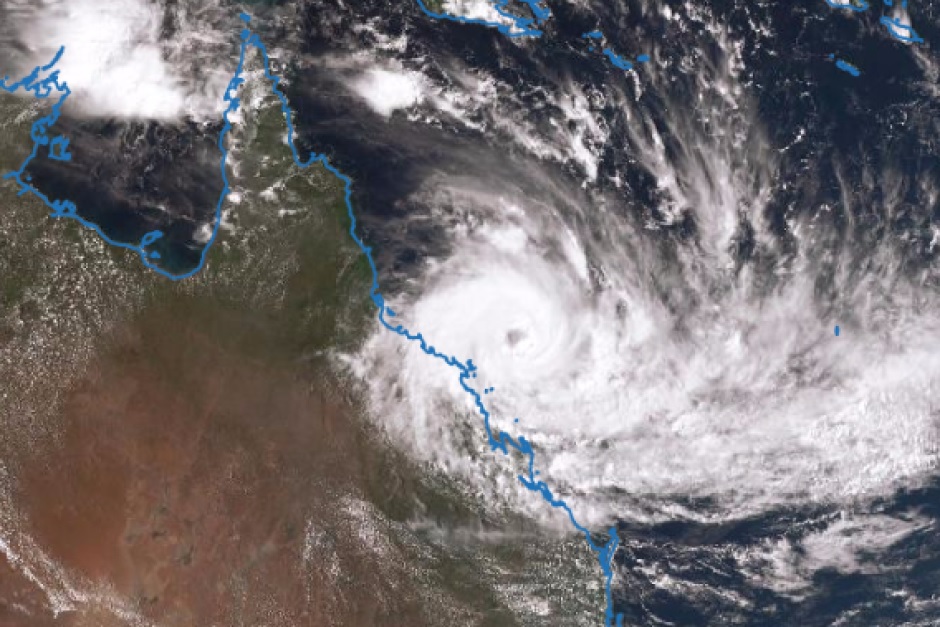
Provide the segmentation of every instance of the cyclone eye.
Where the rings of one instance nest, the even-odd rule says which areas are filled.
[[[506,337],[506,341],[510,348],[514,348],[518,343],[525,339],[525,332],[519,329],[512,329],[507,332]]]

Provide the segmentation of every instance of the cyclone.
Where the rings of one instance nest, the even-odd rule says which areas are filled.
[[[545,105],[568,114],[568,126],[533,115],[533,104],[508,89],[498,105],[470,104],[462,116],[504,130],[506,146],[539,159],[524,164],[492,154],[485,165],[466,163],[459,179],[428,175],[411,200],[428,208],[444,242],[391,300],[399,316],[441,350],[479,366],[477,386],[500,429],[523,434],[536,448],[542,474],[596,526],[620,518],[657,522],[675,517],[713,521],[739,519],[793,504],[820,503],[849,507],[928,480],[937,463],[936,404],[931,395],[938,382],[936,292],[920,289],[928,274],[910,274],[911,260],[891,237],[868,249],[842,243],[862,236],[864,219],[837,213],[884,195],[849,181],[853,157],[813,147],[806,128],[825,128],[818,118],[804,117],[781,143],[781,129],[760,118],[760,89],[747,67],[744,43],[699,7],[682,16],[664,9],[665,21],[704,25],[714,56],[689,51],[697,67],[681,72],[688,56],[670,60],[664,44],[651,44],[661,72],[634,75],[635,84],[608,83],[601,92],[561,80]],[[513,490],[511,464],[496,472],[472,461],[485,454],[485,443],[465,436],[480,422],[461,387],[447,370],[378,329],[359,357],[359,371],[369,382],[374,413],[394,437],[423,459],[460,472],[473,489],[532,511],[524,493]],[[886,164],[877,171],[853,171],[896,193],[882,202],[885,212],[907,192],[934,188]],[[821,192],[818,180],[800,174],[792,156],[809,146],[819,164],[831,158],[840,187],[832,198]],[[473,92],[454,97],[453,86],[430,90],[421,114],[444,121],[454,116],[454,103],[474,103]],[[581,181],[550,173],[553,159],[580,173]],[[534,134],[532,128],[568,128],[573,134]]]
[[[481,373],[477,383],[502,428],[517,429],[536,445],[544,473],[601,519],[617,515],[656,516],[677,507],[677,497],[721,497],[720,506],[707,516],[743,516],[770,506],[807,499],[846,502],[887,492],[904,480],[925,476],[935,467],[936,433],[933,396],[939,363],[929,346],[938,338],[934,305],[915,317],[899,315],[862,288],[848,298],[854,324],[841,319],[845,334],[835,337],[833,314],[814,305],[812,279],[798,274],[776,291],[759,297],[746,281],[699,293],[696,305],[669,303],[683,300],[667,286],[686,289],[696,277],[668,276],[644,269],[644,256],[633,258],[594,246],[588,258],[584,241],[559,225],[555,232],[520,221],[480,226],[461,238],[453,254],[430,269],[413,301],[395,306],[441,350],[472,358]],[[378,413],[395,417],[391,427],[407,438],[415,451],[457,467],[467,450],[437,446],[443,417],[454,414],[476,421],[459,384],[418,350],[403,351],[379,333],[369,348],[387,352],[390,369],[376,385],[394,385],[403,398]],[[695,269],[721,285],[723,269],[699,265]],[[615,495],[624,492],[645,499],[634,511]]]

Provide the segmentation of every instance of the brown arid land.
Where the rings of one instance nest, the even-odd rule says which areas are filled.
[[[232,136],[239,159],[239,202],[204,271],[188,281],[168,282],[143,269],[136,255],[104,245],[96,235],[68,220],[52,220],[37,200],[16,196],[14,185],[0,181],[0,627],[251,626],[294,627],[491,626],[541,624],[523,618],[532,607],[551,607],[563,625],[579,625],[600,616],[603,599],[593,558],[578,538],[545,537],[519,517],[490,517],[450,479],[423,468],[390,445],[368,417],[356,388],[330,355],[354,352],[372,325],[368,268],[349,236],[341,186],[323,170],[296,172],[280,142],[284,119],[269,100]],[[0,98],[0,170],[7,171],[24,156],[30,121],[38,114],[16,99]]]

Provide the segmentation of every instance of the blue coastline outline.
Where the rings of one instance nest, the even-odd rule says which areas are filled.
[[[612,65],[625,71],[633,69],[634,64],[626,58],[616,53],[610,48],[605,46],[601,49],[601,53],[608,58]],[[591,42],[598,42],[604,39],[603,31],[597,30],[593,30],[582,34],[582,38]],[[637,55],[636,63],[645,63],[650,61],[650,56],[646,54]],[[596,47],[592,44],[588,50],[593,53]]]
[[[855,77],[860,76],[861,72],[857,67],[839,58],[836,62],[836,67],[841,70]]]
[[[632,70],[633,64],[625,58],[615,53],[609,48],[604,48],[602,52],[610,61],[613,65],[619,69],[626,70]]]
[[[164,236],[160,230],[151,231],[144,235],[139,243],[122,242],[109,237],[99,225],[78,215],[75,203],[69,200],[53,200],[31,184],[27,168],[43,147],[48,147],[48,158],[61,161],[71,161],[71,154],[67,151],[69,140],[61,136],[50,136],[50,130],[59,119],[62,107],[72,92],[66,82],[59,82],[59,70],[52,70],[66,51],[62,46],[51,62],[44,66],[37,67],[28,75],[16,83],[8,84],[9,76],[4,76],[0,81],[0,88],[9,93],[19,90],[30,92],[38,99],[48,99],[55,91],[60,95],[52,106],[50,113],[36,120],[31,127],[30,135],[33,141],[32,150],[17,170],[5,174],[2,178],[14,180],[20,187],[18,195],[31,194],[36,197],[52,210],[52,217],[73,219],[92,230],[109,245],[137,252],[146,267],[172,280],[180,280],[193,276],[205,266],[209,250],[217,238],[220,229],[223,203],[231,190],[226,170],[228,152],[225,146],[225,138],[232,128],[229,116],[238,109],[240,101],[233,93],[245,81],[242,77],[249,32],[246,28],[242,33],[243,42],[237,68],[225,91],[224,99],[228,104],[223,114],[224,125],[217,142],[221,153],[220,169],[224,187],[215,206],[211,235],[202,248],[198,264],[187,272],[175,274],[156,264],[161,257],[157,251],[148,251],[146,248]],[[43,78],[42,72],[51,72]]]
[[[847,4],[834,0],[825,0],[828,5],[833,8],[849,10],[855,12],[863,12],[868,10],[870,6],[866,0],[859,0],[860,4],[856,5],[850,4],[852,3]]]
[[[896,39],[905,43],[923,43],[924,41],[911,26],[903,24],[899,18],[889,18],[886,16],[882,16],[879,21],[886,26],[890,34]]]
[[[510,20],[511,24],[486,20],[479,18],[470,18],[443,12],[436,12],[429,9],[424,0],[417,0],[417,4],[422,12],[433,19],[449,21],[465,24],[473,24],[496,28],[500,32],[510,37],[539,37],[544,33],[536,27],[545,23],[551,15],[550,8],[542,6],[542,0],[518,0],[523,4],[527,6],[532,13],[533,17],[521,17],[507,10],[510,0],[491,0],[492,6],[499,15]]]
[[[835,64],[838,69],[851,75],[857,77],[861,75],[861,70],[852,64],[841,59],[837,59],[834,54],[830,54],[828,59],[834,60]]]
[[[924,41],[911,26],[902,23],[901,18],[893,18],[886,16],[882,16],[879,20],[881,24],[885,26],[892,37],[904,43],[923,43]],[[864,12],[872,7],[867,0],[858,0],[859,4],[844,4],[842,0],[824,0],[830,7],[836,9],[843,9],[858,13]],[[883,4],[888,7],[895,7],[895,0],[883,0]],[[908,6],[908,0],[901,0],[900,7],[906,10]]]
[[[540,472],[535,469],[535,452],[530,442],[523,436],[514,437],[503,431],[497,433],[491,425],[491,414],[483,402],[483,396],[493,391],[491,387],[479,393],[470,384],[477,376],[477,367],[470,358],[464,361],[440,351],[430,344],[422,334],[388,320],[397,315],[386,303],[380,292],[377,268],[370,248],[356,233],[357,223],[352,202],[352,179],[331,164],[325,154],[312,153],[306,160],[302,160],[296,146],[292,113],[286,96],[279,88],[280,78],[272,73],[268,51],[263,42],[246,26],[241,32],[241,47],[236,71],[225,92],[224,98],[228,105],[223,115],[224,124],[218,143],[222,155],[220,167],[225,185],[216,206],[215,223],[211,239],[205,244],[199,266],[186,273],[175,275],[155,265],[151,260],[159,258],[145,248],[163,236],[158,230],[145,235],[138,245],[116,241],[106,236],[97,225],[77,216],[75,204],[67,200],[52,200],[30,184],[26,168],[44,146],[64,162],[71,158],[67,150],[68,140],[62,136],[50,137],[49,131],[61,114],[61,108],[71,92],[66,83],[59,81],[59,70],[53,70],[47,77],[41,77],[42,72],[48,72],[60,61],[65,49],[61,47],[50,64],[35,68],[29,75],[9,86],[6,77],[0,81],[0,87],[10,94],[20,89],[31,93],[38,99],[47,99],[55,92],[61,94],[49,113],[32,124],[31,134],[34,144],[31,152],[19,169],[4,176],[16,181],[20,187],[19,196],[30,192],[53,210],[52,216],[74,219],[94,231],[109,244],[138,252],[147,267],[172,280],[180,280],[192,276],[205,265],[207,252],[218,234],[222,205],[230,190],[226,169],[228,153],[224,145],[225,138],[232,128],[229,115],[238,109],[240,100],[235,94],[245,80],[242,76],[247,52],[250,47],[257,49],[262,58],[265,76],[279,102],[286,121],[288,143],[294,163],[302,169],[318,163],[343,183],[345,204],[350,222],[349,235],[367,258],[372,274],[370,296],[378,311],[378,320],[384,328],[418,345],[424,353],[443,362],[457,372],[461,388],[471,397],[478,412],[482,416],[488,442],[492,451],[510,455],[513,451],[522,454],[527,460],[525,472],[516,476],[525,488],[538,494],[553,508],[562,510],[596,555],[605,578],[605,625],[621,627],[623,623],[623,614],[614,614],[612,590],[613,569],[612,560],[620,542],[614,526],[608,529],[606,542],[595,540],[594,534],[578,521],[571,507],[562,499],[555,496],[546,482],[538,478]],[[242,12],[240,16],[247,26],[250,22],[250,16]]]

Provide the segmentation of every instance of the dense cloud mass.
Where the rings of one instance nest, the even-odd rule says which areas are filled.
[[[821,20],[816,12],[774,19],[763,10],[738,10],[752,28],[744,32],[707,8],[665,9],[603,18],[636,24],[619,38],[654,58],[651,65],[626,75],[610,72],[602,58],[548,55],[542,40],[515,43],[485,38],[476,45],[506,47],[500,68],[469,66],[444,46],[395,56],[425,73],[422,99],[412,98],[397,119],[357,122],[384,131],[403,159],[396,164],[419,180],[381,208],[392,213],[405,206],[416,231],[437,225],[450,250],[445,256],[429,255],[397,307],[442,350],[473,359],[481,368],[480,389],[495,386],[491,402],[506,425],[519,416],[521,429],[542,446],[547,474],[613,516],[631,514],[609,494],[648,495],[655,501],[722,495],[713,516],[738,516],[783,503],[822,499],[846,503],[931,476],[936,451],[931,397],[937,365],[929,347],[937,331],[929,271],[932,232],[927,227],[936,181],[902,165],[907,161],[931,174],[932,155],[896,149],[933,124],[924,110],[907,112],[909,131],[849,138],[840,135],[848,117],[877,120],[907,103],[878,102],[874,88],[848,83],[822,60],[781,62],[783,69],[804,72],[801,113],[765,109],[764,67],[751,64],[776,55],[774,35]],[[382,411],[420,454],[461,459],[467,452],[426,445],[448,431],[447,402],[460,414],[467,399],[443,369],[380,331],[363,358],[387,364],[375,397],[382,402],[386,385],[400,386],[404,405]],[[894,74],[933,68],[914,51],[899,51]],[[382,149],[352,145],[355,137],[334,137],[324,127],[322,139],[350,152]],[[420,152],[432,128],[446,147],[427,159]],[[421,251],[421,240],[406,228],[391,245]],[[362,80],[351,71],[350,90],[374,110],[374,95],[362,96]],[[828,94],[861,89],[849,109]],[[871,33],[868,46],[893,46],[889,38]],[[854,340],[835,339],[835,324]],[[906,99],[919,99],[916,83]]]
[[[625,608],[649,593],[689,604],[716,603],[732,614],[804,616],[809,582],[821,571],[882,573],[860,565],[858,555],[889,554],[934,523],[917,519],[918,504],[895,505],[897,518],[879,515],[884,502],[911,489],[930,491],[937,465],[936,390],[940,367],[932,347],[940,337],[935,269],[937,187],[935,63],[921,48],[897,42],[875,16],[847,16],[823,7],[782,7],[767,3],[626,4],[558,4],[543,39],[516,39],[459,26],[365,19],[370,26],[319,34],[339,38],[347,51],[327,54],[339,74],[310,69],[295,94],[312,144],[329,147],[355,172],[370,234],[384,249],[384,278],[397,288],[392,307],[437,348],[479,365],[477,381],[498,426],[534,442],[543,476],[596,528],[619,519],[626,539],[622,565],[656,562],[672,576],[660,580],[641,566],[623,573]],[[355,363],[370,383],[376,418],[415,455],[463,475],[473,491],[562,527],[567,523],[514,482],[511,466],[489,456],[485,441],[464,436],[481,421],[449,369],[379,328]],[[695,550],[723,576],[741,579],[736,593],[702,575],[680,574],[684,557],[666,548],[658,558],[642,537],[656,538],[667,525],[673,543],[715,530],[712,546]],[[376,104],[378,89],[362,90],[369,73],[365,49],[384,67],[395,67],[419,97]],[[624,74],[579,37],[596,27],[605,34],[604,45],[631,59],[647,53],[652,60]],[[368,164],[391,152],[402,183],[386,187]],[[864,70],[857,81],[834,66],[830,51],[851,59]],[[795,516],[814,528],[783,540],[781,520]],[[933,33],[931,9],[919,6],[918,33]],[[776,610],[756,601],[762,588],[783,596]],[[646,611],[669,619],[669,603],[656,601]],[[346,99],[355,116],[330,109],[334,100]],[[819,617],[840,616],[843,607],[833,602]]]
[[[218,4],[159,3],[142,0],[43,0],[39,2],[10,0],[0,5],[0,30],[3,40],[0,52],[4,72],[12,75],[25,75],[34,67],[48,63],[60,48],[65,46],[65,53],[58,68],[74,93],[70,113],[83,116],[177,121],[182,118],[217,119],[222,113],[222,93],[232,72],[222,63],[203,64],[195,59],[228,58],[233,49],[230,34],[220,28],[225,12]],[[228,19],[228,25],[234,30],[235,22]]]

